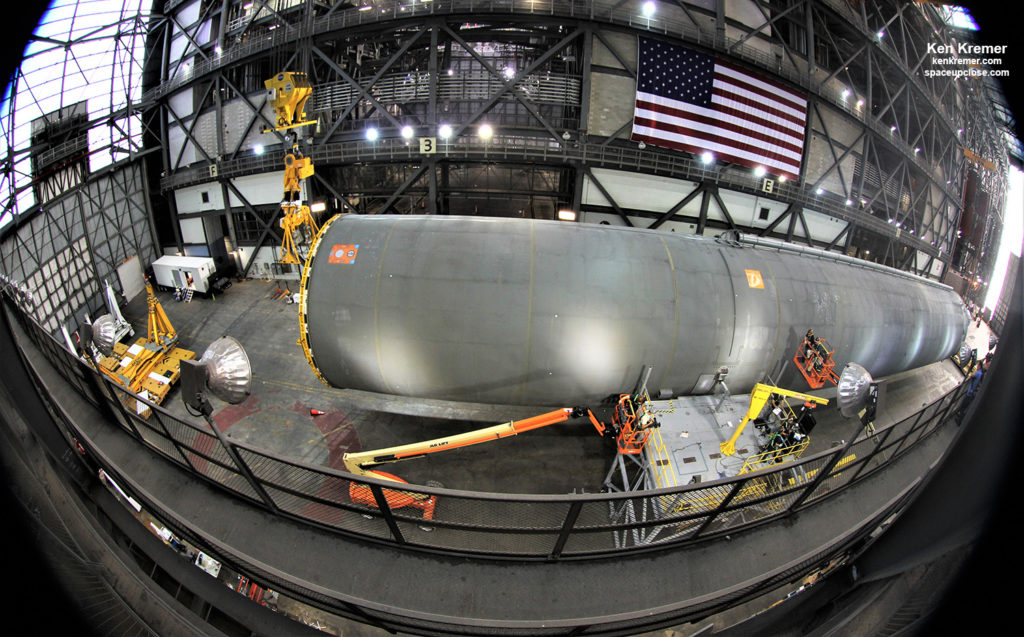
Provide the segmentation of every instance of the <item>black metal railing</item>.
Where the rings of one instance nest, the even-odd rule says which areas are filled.
[[[437,158],[453,161],[495,161],[563,165],[571,162],[595,168],[626,170],[699,182],[711,181],[723,188],[763,196],[761,180],[751,171],[731,171],[709,166],[689,155],[650,148],[604,144],[600,139],[578,140],[563,144],[548,138],[501,135],[486,141],[465,137],[439,143],[436,152]],[[825,192],[819,194],[803,185],[791,181],[775,185],[772,197],[855,224],[933,256],[939,256],[939,248],[922,238],[898,234],[895,226],[860,209],[841,197]],[[360,140],[314,145],[307,154],[316,165],[373,162],[421,164],[424,157],[417,146],[397,136],[375,141]],[[216,175],[223,179],[280,170],[280,154],[272,151],[261,154],[249,153],[217,163]],[[182,169],[161,178],[160,189],[164,192],[212,181],[210,164],[201,164]]]
[[[395,484],[298,461],[252,445],[218,437],[205,421],[189,422],[119,386],[56,340],[8,297],[4,296],[9,312],[43,356],[80,396],[107,415],[114,426],[187,472],[271,512],[342,533],[408,547],[461,554],[475,554],[521,559],[585,558],[654,547],[675,546],[718,537],[780,518],[814,505],[889,466],[952,419],[965,394],[966,382],[911,416],[844,445],[787,464],[705,484],[621,493],[549,495],[493,494],[402,484],[400,492],[420,498],[437,498],[432,520],[425,520],[421,508],[395,504]],[[55,402],[49,406],[71,436],[89,441],[76,419]]]

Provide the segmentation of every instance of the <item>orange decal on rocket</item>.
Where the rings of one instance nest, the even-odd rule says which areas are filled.
[[[329,263],[349,264],[354,262],[358,251],[359,245],[334,245],[331,249],[328,259]]]

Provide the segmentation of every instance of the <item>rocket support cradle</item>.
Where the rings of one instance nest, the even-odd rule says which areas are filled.
[[[404,396],[495,404],[544,405],[589,404],[632,389],[646,366],[653,366],[647,388],[679,395],[709,392],[716,372],[727,366],[730,391],[745,393],[768,372],[777,373],[810,327],[830,338],[839,370],[849,361],[861,364],[876,378],[925,365],[953,355],[966,336],[968,314],[957,294],[947,286],[886,267],[819,250],[759,239],[714,238],[604,225],[483,217],[345,215],[333,218],[318,236],[303,277],[300,340],[318,377],[331,386]]]

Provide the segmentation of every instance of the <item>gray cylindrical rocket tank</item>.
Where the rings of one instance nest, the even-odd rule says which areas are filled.
[[[554,405],[589,403],[632,390],[646,365],[653,367],[647,385],[652,395],[661,390],[684,394],[708,392],[713,375],[723,366],[729,369],[727,384],[732,393],[743,393],[791,358],[809,327],[834,346],[837,372],[850,360],[861,364],[876,378],[928,364],[952,355],[965,338],[968,315],[958,296],[947,286],[840,255],[767,242],[763,245],[640,229],[553,221],[470,217],[349,215],[336,217],[320,233],[308,259],[302,293],[300,340],[318,376],[331,386],[406,396],[497,404]]]

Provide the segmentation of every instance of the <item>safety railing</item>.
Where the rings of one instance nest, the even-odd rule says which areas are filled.
[[[138,397],[108,379],[50,335],[5,295],[5,306],[34,346],[79,395],[108,416],[111,425],[194,476],[266,510],[337,532],[409,547],[461,554],[477,554],[523,559],[581,558],[705,540],[786,516],[838,493],[895,462],[945,424],[961,404],[966,383],[907,418],[836,448],[796,461],[705,484],[627,492],[555,495],[510,495],[402,485],[401,491],[436,497],[433,519],[424,519],[420,508],[391,506],[386,495],[396,484],[294,460],[254,445],[218,437],[206,422],[186,422],[162,407]],[[54,401],[50,411],[61,416],[69,435],[88,443],[84,429]],[[363,504],[351,495],[353,487],[372,493],[375,504]]]
[[[447,160],[503,161],[558,165],[573,162],[593,168],[628,170],[692,181],[711,181],[730,190],[763,196],[761,180],[748,170],[738,171],[722,170],[685,154],[646,148],[605,144],[601,141],[575,139],[562,143],[552,139],[523,136],[497,136],[486,142],[464,137],[437,143],[436,157]],[[898,235],[894,225],[859,209],[843,198],[824,192],[820,194],[796,182],[776,183],[772,197],[855,224],[933,256],[939,256],[938,248],[923,239]],[[315,164],[375,162],[406,162],[419,165],[424,159],[417,145],[401,138],[388,138],[373,142],[362,140],[313,145],[307,153]],[[223,179],[280,170],[279,154],[265,152],[259,155],[248,154],[218,162],[214,173],[209,165],[201,165],[179,170],[160,179],[160,189],[166,191],[212,181],[216,176]]]

